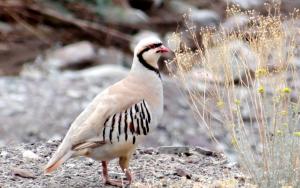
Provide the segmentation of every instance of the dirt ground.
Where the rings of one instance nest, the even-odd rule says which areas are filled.
[[[243,176],[236,165],[228,162],[223,155],[217,153],[213,154],[209,153],[205,155],[194,148],[188,148],[189,152],[176,154],[167,154],[159,153],[160,148],[149,148],[145,149],[141,148],[136,151],[131,162],[130,167],[134,175],[134,182],[131,187],[215,187],[227,185],[236,187],[244,185],[245,181]],[[104,187],[101,177],[101,166],[99,162],[86,158],[76,158],[68,160],[64,165],[53,173],[48,175],[44,175],[42,169],[58,145],[59,141],[50,141],[46,143],[24,144],[6,147],[0,149],[0,162],[1,166],[0,171],[0,188],[23,187],[36,187],[34,188],[51,187]],[[119,178],[123,176],[116,164],[116,161],[112,161],[109,166],[109,170],[111,178]]]

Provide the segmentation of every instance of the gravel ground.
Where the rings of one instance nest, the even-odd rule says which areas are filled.
[[[184,154],[163,154],[159,148],[138,148],[130,165],[132,171],[134,175],[134,182],[131,187],[217,187],[229,185],[236,187],[244,185],[245,181],[243,176],[236,165],[229,163],[223,155],[218,153],[211,155],[205,155],[193,148],[189,148],[189,152]],[[42,168],[46,163],[59,144],[59,141],[49,141],[45,143],[38,142],[33,144],[23,144],[0,148],[0,162],[1,166],[0,171],[0,188],[23,187],[33,187],[38,188],[47,187],[104,187],[101,178],[101,166],[99,162],[86,158],[76,158],[68,160],[63,166],[50,175],[43,175]],[[112,161],[109,166],[109,171],[112,178],[123,176],[116,164],[116,161]]]

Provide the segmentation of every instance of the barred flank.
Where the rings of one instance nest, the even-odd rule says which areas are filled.
[[[139,103],[132,106],[123,112],[114,114],[115,115],[111,116],[105,121],[103,131],[102,133],[103,141],[108,140],[109,140],[111,144],[115,142],[120,142],[121,138],[125,137],[124,138],[126,142],[128,141],[129,133],[130,132],[132,136],[132,144],[136,144],[136,137],[142,134],[146,136],[149,132],[149,124],[151,120],[151,116],[147,104],[144,100]],[[109,132],[107,134],[106,132],[109,128]]]

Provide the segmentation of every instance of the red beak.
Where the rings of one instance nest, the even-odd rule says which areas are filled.
[[[166,47],[162,45],[162,46],[159,47],[157,52],[164,53],[171,51]]]

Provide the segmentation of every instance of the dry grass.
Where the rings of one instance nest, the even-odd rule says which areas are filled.
[[[189,98],[191,105],[199,119],[199,124],[206,126],[211,136],[217,141],[214,137],[216,129],[214,123],[219,122],[231,137],[231,143],[238,153],[241,165],[259,187],[275,187],[290,186],[297,187],[300,182],[300,162],[299,158],[300,148],[300,128],[299,119],[300,107],[299,92],[300,86],[299,71],[294,63],[297,54],[300,31],[294,23],[298,18],[298,10],[294,11],[288,18],[282,16],[277,5],[266,5],[269,12],[269,16],[263,16],[253,11],[243,12],[237,7],[228,8],[228,16],[240,14],[248,16],[247,28],[238,28],[231,32],[222,28],[216,29],[206,28],[197,33],[193,24],[187,21],[187,31],[194,40],[197,50],[192,50],[181,39],[183,33],[175,33],[170,40],[173,44],[181,41],[181,48],[176,50],[175,62],[177,71],[173,76],[180,81],[181,85]],[[197,35],[202,35],[202,43],[197,42]]]

